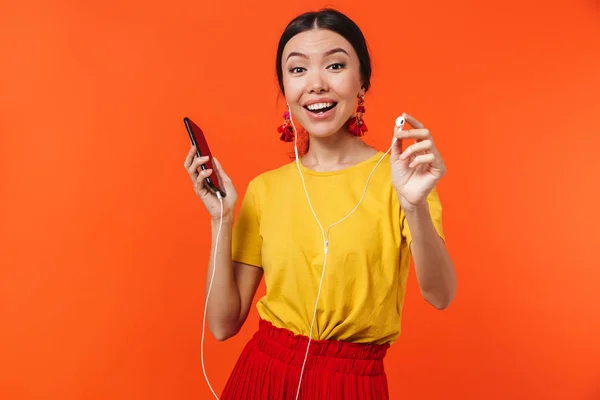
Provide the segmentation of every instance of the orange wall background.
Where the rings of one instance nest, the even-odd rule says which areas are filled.
[[[600,399],[600,302],[599,221],[600,71],[600,8],[595,1],[483,1],[317,2],[175,0],[167,2],[61,2],[3,1],[0,16],[0,263],[0,399],[33,399],[210,399],[199,361],[205,271],[209,255],[209,220],[182,166],[189,145],[181,117],[190,116],[204,128],[213,149],[242,194],[251,177],[287,161],[288,147],[276,139],[284,102],[278,101],[274,65],[276,42],[287,21],[299,12],[327,5],[338,7],[359,22],[373,51],[373,87],[366,100],[369,143],[385,150],[391,140],[394,117],[406,110],[429,126],[450,170],[439,186],[449,249],[455,260],[459,282],[457,298],[449,310],[437,313],[420,298],[413,271],[408,289],[401,340],[392,348],[387,364],[392,399]],[[239,353],[257,326],[255,308],[239,336],[220,344],[207,335],[206,362],[212,385],[220,391]]]

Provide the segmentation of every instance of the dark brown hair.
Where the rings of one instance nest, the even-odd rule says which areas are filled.
[[[280,91],[285,96],[285,91],[283,83],[283,70],[282,63],[283,51],[288,41],[297,34],[314,29],[327,29],[339,34],[347,40],[353,47],[358,57],[360,64],[360,72],[363,89],[367,92],[370,87],[370,82],[372,70],[371,59],[366,41],[362,32],[355,22],[344,14],[332,8],[325,8],[318,11],[307,12],[299,15],[289,22],[281,36],[278,44],[276,60],[276,70]],[[308,133],[303,129],[298,129],[298,149],[299,155],[304,155],[308,149],[309,143]],[[291,152],[290,157],[295,159],[295,153]]]

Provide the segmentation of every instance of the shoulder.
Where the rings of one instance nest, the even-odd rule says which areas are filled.
[[[268,194],[269,190],[276,187],[282,187],[292,177],[294,173],[297,173],[295,161],[293,161],[283,165],[263,172],[251,179],[248,184],[247,192],[252,194],[256,197],[262,197]]]
[[[256,176],[250,181],[249,185],[256,187],[268,187],[279,183],[283,180],[289,179],[292,174],[296,171],[295,168],[296,168],[295,161],[293,161],[278,167],[274,168],[261,173]]]

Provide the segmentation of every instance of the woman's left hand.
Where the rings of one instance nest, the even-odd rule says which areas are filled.
[[[404,112],[403,117],[414,129],[399,131],[398,127],[394,127],[394,136],[398,139],[392,149],[390,161],[391,167],[392,182],[397,192],[402,209],[413,208],[426,202],[428,196],[438,182],[446,174],[446,168],[443,160],[436,147],[429,131],[418,121]],[[409,146],[402,153],[402,143],[403,139],[415,139],[415,143]]]

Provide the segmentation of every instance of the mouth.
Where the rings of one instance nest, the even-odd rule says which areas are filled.
[[[319,103],[315,103],[303,106],[306,110],[316,115],[320,115],[332,110],[336,107],[337,103],[335,102],[323,102]]]

